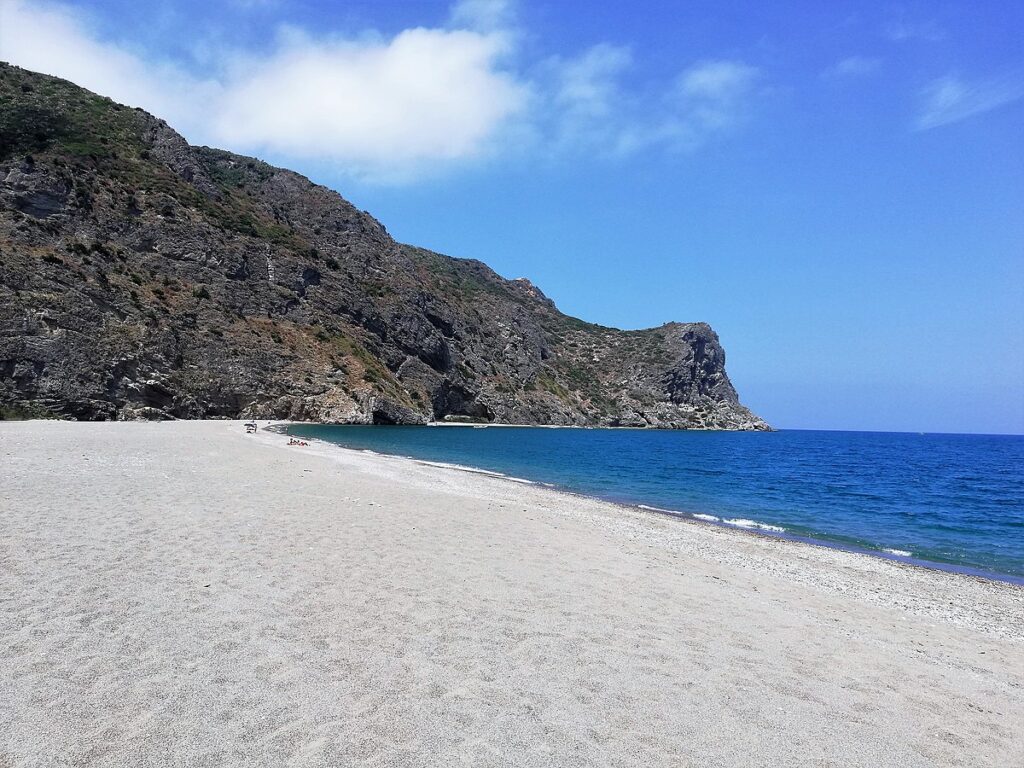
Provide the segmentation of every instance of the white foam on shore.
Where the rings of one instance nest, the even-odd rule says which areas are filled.
[[[689,517],[700,521],[725,524],[746,529],[756,529],[771,532],[782,533],[786,530],[782,527],[744,518],[724,519],[714,515],[702,513],[688,513]],[[678,511],[642,504],[637,504],[638,508],[646,510],[675,515],[681,515],[685,514]]]
[[[901,550],[898,549],[884,548],[883,551],[890,554],[905,557],[909,557],[913,554],[909,551]]]
[[[469,466],[443,462],[437,462],[425,460],[414,460],[421,465],[442,468],[446,468],[504,479],[520,483],[534,485],[534,481],[516,477],[497,472]]]
[[[636,506],[641,509],[653,511],[670,514],[680,514],[673,510],[651,506],[643,504],[640,504]]]
[[[781,533],[786,531],[783,527],[768,524],[748,519],[740,518],[734,519],[726,519],[722,521],[726,524],[747,529],[756,529]]]
[[[676,510],[672,510],[638,503],[637,507],[641,509],[675,515],[681,515],[685,514]],[[699,513],[690,513],[688,517],[707,522],[722,522],[720,518],[714,515]]]

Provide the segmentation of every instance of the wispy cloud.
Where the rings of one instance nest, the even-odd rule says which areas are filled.
[[[1007,105],[1024,97],[1024,71],[1016,71],[985,80],[969,81],[954,75],[949,75],[932,81],[921,92],[921,106],[914,126],[919,130],[925,130],[952,123]]]
[[[750,103],[755,93],[755,88],[761,76],[759,70],[741,61],[733,60],[704,60],[681,72],[669,97],[673,110],[669,123],[679,142],[686,146],[695,146],[713,134],[734,130],[749,114]]]
[[[457,0],[450,9],[450,25],[457,28],[465,28],[485,31],[508,30],[515,23],[516,9],[512,0]]]
[[[629,102],[623,80],[633,65],[632,53],[628,47],[598,44],[569,59],[555,58],[545,63],[541,77],[546,79],[538,94],[549,103],[540,106],[534,117],[539,124],[537,133],[549,137],[549,147],[556,152],[585,150],[592,151],[595,147],[612,148],[617,143],[622,121],[629,121]]]
[[[555,124],[548,132],[556,138],[555,147],[572,152],[597,152],[613,156],[627,156],[641,151],[658,148],[674,151],[691,151],[736,129],[750,113],[760,75],[757,69],[741,61],[729,60],[706,60],[695,63],[679,72],[675,78],[659,87],[637,88],[630,80],[634,64],[631,50],[623,47],[600,45],[588,50],[575,59],[555,62],[556,85],[551,89],[556,105],[545,112]]]
[[[656,85],[634,82],[631,49],[602,42],[574,56],[552,58],[541,64],[526,61],[513,0],[458,0],[442,26],[410,28],[388,36],[372,30],[346,36],[281,27],[271,49],[257,53],[218,46],[205,52],[199,74],[181,64],[150,58],[127,43],[101,38],[90,25],[88,16],[66,5],[35,0],[0,0],[0,56],[23,67],[64,77],[97,92],[164,117],[191,140],[243,152],[323,162],[366,180],[398,184],[505,152],[587,152],[618,156],[650,148],[691,149],[735,128],[747,113],[758,71],[741,61],[704,61],[682,70],[675,81]]]
[[[904,17],[891,19],[883,25],[882,33],[885,37],[894,42],[901,42],[915,40],[930,42],[940,42],[946,38],[946,32],[935,19],[911,20]]]
[[[823,71],[822,76],[828,79],[858,78],[875,74],[881,71],[883,62],[880,58],[860,56],[855,55],[841,59]]]
[[[251,10],[275,8],[280,5],[282,0],[227,0],[228,4],[244,10]]]
[[[634,64],[630,48],[605,44],[597,44],[576,58],[559,62],[556,68],[557,74],[554,96],[556,102],[570,114],[589,118],[606,116],[615,109],[616,103],[621,97],[620,77]]]
[[[142,106],[169,119],[179,118],[191,112],[195,103],[214,101],[220,92],[220,85],[212,80],[198,78],[173,63],[162,61],[145,61],[126,47],[103,42],[90,30],[86,18],[76,10],[63,6],[35,2],[31,4],[17,0],[0,0],[0,58],[29,69],[66,78],[93,90],[134,106]]]

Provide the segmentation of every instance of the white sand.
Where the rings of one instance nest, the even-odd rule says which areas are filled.
[[[1024,588],[658,516],[482,475],[326,447],[287,448],[277,435],[246,436],[239,423],[85,424],[0,422],[0,766],[673,765],[1024,766]]]

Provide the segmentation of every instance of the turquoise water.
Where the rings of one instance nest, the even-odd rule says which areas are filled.
[[[291,434],[329,441],[343,446],[480,468],[616,501],[659,508],[735,526],[801,538],[1017,580],[1024,579],[1024,437],[809,431],[758,433],[522,428],[466,428],[301,425],[288,428]]]

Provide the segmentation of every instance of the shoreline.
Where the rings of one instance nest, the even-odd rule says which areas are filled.
[[[652,513],[682,522],[711,526],[741,533],[871,557],[907,566],[1011,585],[1024,588],[1024,576],[1006,574],[979,568],[923,559],[887,549],[875,549],[793,532],[777,526],[753,520],[743,520],[746,525],[704,513],[661,508],[641,503],[627,502],[574,490],[570,488],[527,478],[519,478],[500,472],[467,465],[428,460],[402,454],[385,453],[368,449],[353,448],[318,438],[303,437],[303,439],[336,449],[411,461],[419,464],[496,477],[519,483],[528,483],[567,495],[604,502],[629,510]],[[290,426],[331,426],[312,422],[280,421],[262,428],[278,434],[286,434]],[[538,428],[564,429],[591,429],[586,427],[542,426]],[[423,426],[476,426],[480,425],[437,423]],[[493,426],[509,428],[534,428],[535,425],[502,425]],[[644,429],[623,427],[610,429]]]
[[[539,486],[319,442],[295,449],[280,432],[245,433],[242,421],[145,423],[0,423],[0,545],[0,765],[203,765],[476,764],[536,767],[555,765],[841,765],[906,767],[1018,764],[1024,747],[1024,589],[720,526],[703,525]]]
[[[829,562],[841,567],[852,564],[859,570],[876,570],[886,568],[923,580],[939,579],[987,586],[997,590],[1006,590],[1020,601],[1021,625],[1006,634],[1024,643],[1024,584],[988,575],[963,572],[952,566],[948,568],[934,567],[930,562],[838,545],[813,539],[712,522],[692,517],[692,513],[680,514],[643,505],[629,504],[523,478],[515,478],[503,473],[464,465],[420,459],[412,456],[384,453],[368,449],[351,448],[316,438],[302,437],[317,456],[342,464],[363,459],[372,462],[393,462],[400,465],[475,479],[504,486],[512,493],[530,492],[574,503],[591,505],[640,521],[665,522],[673,526],[683,523],[689,528],[711,534],[718,534],[734,541],[748,540],[770,546],[785,560],[802,561],[811,558]],[[288,449],[287,444],[263,440],[259,434],[255,438],[276,449]],[[284,429],[303,422],[275,422],[274,426]],[[287,432],[270,429],[269,434],[286,437]]]

